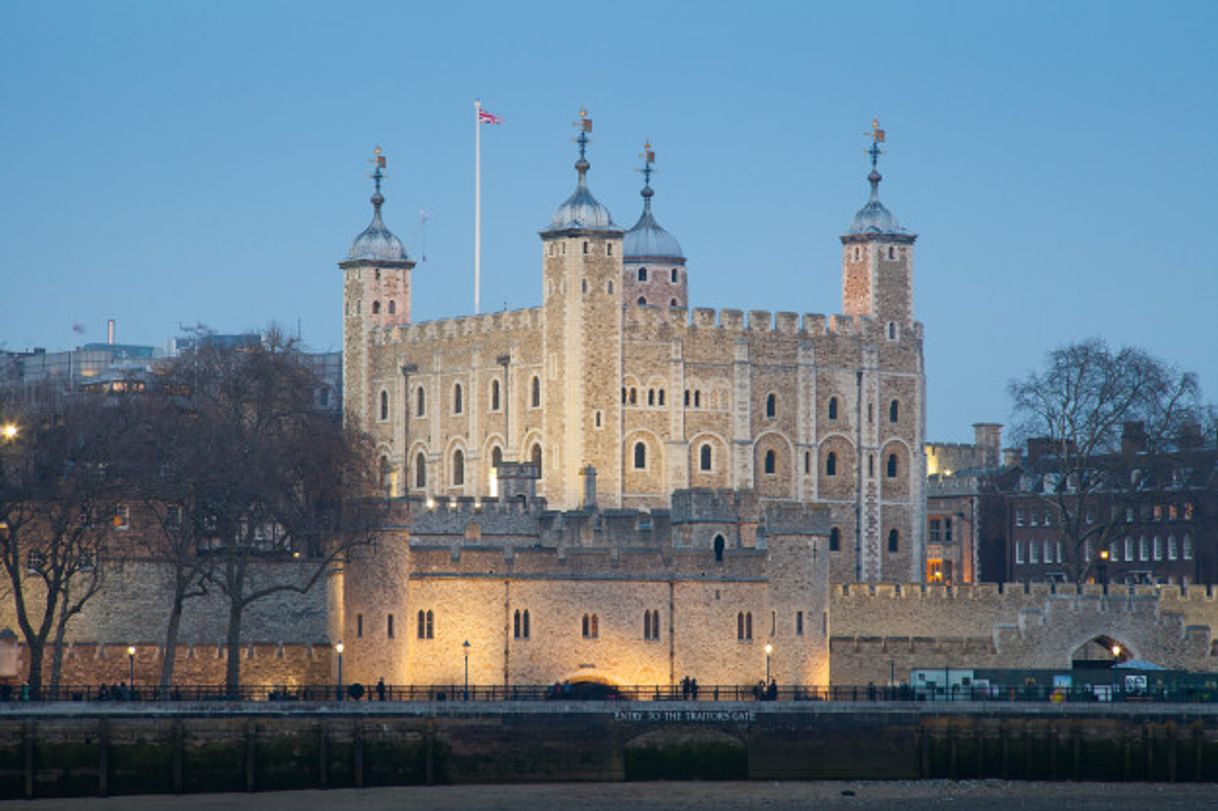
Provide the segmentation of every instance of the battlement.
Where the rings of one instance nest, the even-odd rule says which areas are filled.
[[[387,327],[381,330],[381,342],[395,344],[437,340],[443,338],[449,340],[470,335],[505,333],[536,330],[541,328],[542,311],[540,307],[515,310],[507,310],[477,315],[462,316],[453,318],[411,323],[403,326]]]
[[[1099,584],[1068,584],[1036,582],[985,583],[961,585],[886,582],[888,583],[845,583],[835,586],[835,598],[855,600],[901,600],[910,601],[933,600],[1007,600],[1015,604],[1027,604],[1027,597],[1039,598],[1098,597],[1105,596],[1105,587]],[[1106,595],[1110,601],[1133,599],[1144,601],[1149,598],[1162,602],[1183,602],[1214,603],[1218,596],[1218,592],[1210,585],[1141,585],[1107,584]]]
[[[774,312],[763,310],[744,311],[732,308],[718,310],[700,307],[689,310],[680,307],[666,308],[627,302],[624,306],[627,334],[663,327],[679,332],[706,330],[719,330],[732,336],[773,335],[811,337],[834,336],[874,338],[883,338],[883,326],[871,317],[836,314],[830,315],[813,313],[803,314],[787,311]],[[914,324],[914,339],[922,339],[922,324]]]

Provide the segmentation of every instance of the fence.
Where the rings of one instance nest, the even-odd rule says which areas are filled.
[[[1058,703],[1101,702],[1218,703],[1218,689],[1179,686],[1130,691],[1106,684],[1056,688],[1049,686],[1000,686],[951,688],[869,685],[810,686],[806,685],[700,685],[695,682],[672,685],[635,685],[619,686],[585,682],[548,685],[383,685],[343,684],[283,685],[245,684],[232,691],[223,685],[176,685],[165,691],[154,685],[88,685],[62,685],[55,689],[44,689],[41,696],[29,695],[27,688],[0,684],[0,702],[39,701],[189,702],[238,701],[334,702],[341,701],[435,702],[586,701],[668,701],[729,702],[754,701],[914,702],[937,701],[960,702],[1049,702]]]

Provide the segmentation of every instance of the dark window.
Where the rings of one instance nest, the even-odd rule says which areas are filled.
[[[700,408],[700,390],[694,390],[694,408]]]
[[[766,474],[773,475],[776,469],[776,455],[774,450],[767,450],[764,459],[764,471]]]
[[[634,469],[646,469],[646,445],[642,442],[637,442],[634,447]]]
[[[632,387],[629,391],[629,405],[637,405],[638,396],[637,389]]]
[[[582,244],[582,254],[589,254],[589,244],[586,240]]]
[[[420,386],[417,390],[416,405],[416,415],[421,417],[425,415],[425,392],[424,388]]]
[[[833,552],[840,551],[841,539],[841,533],[839,527],[832,527],[829,536],[829,549]]]
[[[381,306],[379,301],[374,301],[372,305],[372,314],[379,314],[381,310]]]
[[[529,610],[525,609],[523,613],[523,638],[530,638],[530,615]]]
[[[532,407],[540,407],[541,401],[541,386],[539,377],[535,376],[532,379],[531,401]]]
[[[648,405],[653,407],[656,403],[656,393],[654,389],[648,389]]]
[[[670,300],[670,307],[677,307],[678,303],[677,299],[673,298],[671,299]]]
[[[889,418],[891,423],[897,423],[899,419],[899,402],[895,399],[891,401],[889,409]]]
[[[434,618],[432,610],[419,610],[417,616],[417,637],[420,639],[430,639],[434,638]]]
[[[678,268],[671,268],[671,282],[674,284],[678,282]]]
[[[434,619],[432,610],[427,610],[426,615],[426,638],[430,639],[434,638]]]
[[[389,416],[389,397],[388,392],[382,391],[380,394],[380,420],[387,420]]]
[[[835,421],[838,417],[838,401],[836,397],[830,397],[828,404],[828,418]]]
[[[640,296],[637,300],[637,304],[640,306],[645,306],[647,303],[646,298],[642,296]]]
[[[744,619],[743,612],[738,612],[737,621],[737,636],[738,640],[744,640]]]
[[[893,453],[888,455],[886,466],[886,474],[888,478],[896,478],[898,471],[898,462],[896,453]]]
[[[459,383],[454,386],[453,401],[453,412],[456,414],[461,414],[463,410],[463,387]]]
[[[491,411],[497,411],[500,409],[500,384],[498,380],[493,380],[491,388]]]
[[[888,337],[891,341],[896,339],[896,326],[894,322],[888,322]]]
[[[453,452],[452,463],[452,482],[453,486],[462,486],[464,483],[464,456],[462,450],[457,450]]]
[[[826,465],[825,472],[826,476],[835,476],[837,472],[837,458],[835,452],[829,452],[826,458]]]
[[[658,406],[664,406],[666,398],[665,394],[665,390],[661,389],[657,392]]]
[[[753,637],[753,628],[751,612],[745,612],[745,638],[750,641]]]
[[[801,636],[804,634],[804,617],[802,611],[796,611],[796,635]]]
[[[684,389],[684,406],[688,408],[690,405],[691,398],[689,389]]]
[[[722,535],[716,535],[713,542],[715,560],[718,562],[722,562],[724,558],[725,540]]]
[[[532,449],[531,456],[532,463],[536,466],[539,476],[542,468],[542,449],[540,444],[535,444]]]
[[[415,466],[415,474],[416,488],[426,488],[426,463],[424,453],[420,453],[416,455]]]
[[[356,638],[362,638],[363,634],[363,617],[362,613],[356,616],[357,621],[356,626]]]
[[[394,626],[394,614],[387,614],[387,636],[389,639],[393,639],[395,635]]]
[[[703,471],[708,471],[712,470],[712,449],[710,443],[706,444],[703,444],[700,449],[700,469]]]
[[[766,418],[774,418],[776,415],[776,395],[772,393],[767,396],[766,403]]]
[[[639,282],[644,282],[648,281],[648,273],[647,268],[643,267],[644,268],[639,268],[637,276]]]
[[[514,612],[513,623],[513,637],[519,639],[521,636],[521,613],[519,609]]]
[[[389,314],[396,314],[396,301],[391,299],[388,303],[388,310]]]
[[[582,620],[582,636],[587,639],[593,639],[598,638],[599,634],[598,623],[598,618],[596,614],[584,614]]]
[[[888,535],[888,551],[891,553],[895,553],[899,551],[899,532],[895,529],[891,529]]]
[[[810,452],[805,452],[804,461],[804,470],[805,474],[810,474],[811,462],[811,456]]]

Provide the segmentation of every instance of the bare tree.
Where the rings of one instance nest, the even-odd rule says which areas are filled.
[[[124,520],[122,501],[108,463],[128,424],[129,413],[123,406],[89,394],[67,398],[42,397],[32,410],[4,416],[8,429],[0,437],[0,557],[14,604],[16,619],[29,651],[29,684],[32,696],[42,695],[46,646],[50,638],[52,647],[50,683],[52,694],[58,690],[62,669],[64,642],[68,624],[103,587],[103,557],[115,523]]]
[[[1071,550],[1070,560],[1064,563],[1077,583],[1086,580],[1099,554],[1089,555],[1087,550],[1101,550],[1123,532],[1124,503],[1135,496],[1141,478],[1154,473],[1149,471],[1202,416],[1199,383],[1194,373],[1182,372],[1138,348],[1125,347],[1113,352],[1102,340],[1092,339],[1053,350],[1047,355],[1044,369],[1007,384],[1014,408],[1016,434],[1021,438],[1044,438],[1052,449],[1040,494]],[[1122,436],[1131,430],[1138,436],[1138,444],[1122,446]]]
[[[376,525],[371,456],[365,440],[313,405],[319,382],[304,364],[294,343],[273,330],[260,345],[231,349],[201,346],[177,358],[161,375],[160,385],[177,400],[184,412],[175,419],[181,428],[170,465],[183,528],[168,545],[188,590],[203,584],[223,594],[228,605],[226,686],[233,695],[239,690],[242,620],[248,606],[281,592],[306,593],[351,547],[368,542]],[[205,562],[185,570],[180,564],[191,557]]]

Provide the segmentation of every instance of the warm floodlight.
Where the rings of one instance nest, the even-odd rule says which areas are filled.
[[[6,441],[11,441],[15,439],[19,432],[18,426],[14,423],[9,422],[0,426],[0,437]]]

